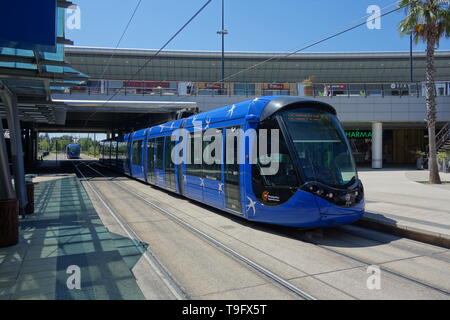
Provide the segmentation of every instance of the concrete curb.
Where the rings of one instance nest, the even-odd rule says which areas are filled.
[[[372,218],[368,217],[364,217],[352,224],[359,226],[383,232],[419,241],[425,243],[450,249],[450,236],[427,230],[413,227],[409,226],[396,222],[390,222]]]

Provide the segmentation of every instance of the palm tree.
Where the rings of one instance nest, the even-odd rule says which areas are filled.
[[[447,0],[399,0],[399,7],[406,7],[407,17],[399,23],[398,28],[401,34],[412,34],[416,44],[420,41],[426,43],[427,62],[426,73],[426,102],[427,112],[426,117],[428,130],[429,144],[429,182],[435,184],[441,184],[437,162],[435,133],[436,113],[435,86],[434,81],[436,71],[434,63],[435,47],[439,45],[439,42],[442,37],[450,38],[450,2]]]

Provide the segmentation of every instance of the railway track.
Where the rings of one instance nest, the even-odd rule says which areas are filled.
[[[146,260],[152,269],[159,277],[166,287],[173,295],[176,300],[185,300],[190,298],[183,287],[178,283],[167,269],[158,259],[154,253],[143,245],[144,243],[139,235],[127,223],[102,194],[94,184],[90,182],[87,177],[79,167],[81,165],[86,165],[82,162],[76,163],[78,164],[73,163],[76,170],[84,180],[87,185],[95,195],[104,207],[113,218],[132,241],[135,246]]]
[[[367,267],[373,265],[373,262],[365,260],[350,254],[340,252],[339,250],[333,249],[323,245],[318,242],[306,237],[302,234],[297,231],[290,232],[286,231],[285,233],[288,235],[294,236],[300,240],[306,242],[313,244],[322,249],[332,253],[354,261],[358,263],[362,264]],[[441,293],[450,297],[450,291],[442,289],[424,282],[385,267],[381,264],[379,267],[381,271],[417,284],[421,286]],[[359,237],[373,241],[382,242],[374,239],[358,235]],[[351,234],[353,234],[341,228],[340,227],[340,231]]]
[[[234,250],[223,245],[224,249],[218,241],[171,213],[141,195],[135,190],[129,186],[125,187],[116,181],[111,181],[130,194],[140,199],[160,212],[171,217],[174,220],[181,224],[192,232],[212,243],[236,258],[250,266],[267,277],[293,292],[299,296],[306,299],[315,299],[310,295],[306,294],[301,290],[292,285],[287,281],[275,275],[268,270],[260,266],[255,262],[248,259],[242,256]],[[373,265],[373,262],[361,258],[350,254],[341,252],[337,249],[333,249],[321,244],[319,241],[315,241],[309,237],[305,236],[305,232],[290,228],[267,226],[262,226],[258,223],[258,228],[265,229],[270,232],[275,232],[285,236],[289,236],[316,246],[321,249],[350,260],[367,267]],[[450,291],[432,285],[412,277],[390,269],[381,265],[380,269],[385,272],[394,276],[428,289],[438,292],[450,298]],[[372,237],[363,236],[360,232],[356,234],[342,228],[338,228],[339,232],[346,233],[365,239],[383,244],[384,242]],[[101,176],[106,176],[94,168],[89,164],[84,163],[84,165]],[[250,225],[255,224],[251,222],[246,222]],[[220,230],[216,229],[216,231],[223,232]],[[109,168],[101,166],[109,170]],[[446,252],[444,248],[442,252]]]
[[[150,207],[193,234],[209,243],[209,244],[249,267],[273,283],[287,290],[299,298],[307,300],[316,300],[316,298],[308,293],[287,281],[251,259],[245,256],[195,227],[191,224],[165,209],[161,207],[156,203],[125,187],[118,182],[111,180],[110,182],[116,185],[124,192],[143,202]],[[142,241],[138,234],[120,218],[120,214],[114,211],[100,192],[87,177],[80,168],[80,165],[90,170],[103,177],[107,177],[88,163],[81,162],[74,167],[79,173],[103,205],[118,222],[130,238],[134,241],[136,246],[141,249],[142,254],[146,254],[141,245]],[[181,285],[171,276],[169,271],[158,260],[154,254],[148,253],[148,260],[150,264],[161,276],[165,281],[166,286],[176,295],[177,299],[189,299],[189,295],[185,291]]]

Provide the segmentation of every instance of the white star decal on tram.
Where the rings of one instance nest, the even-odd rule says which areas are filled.
[[[246,211],[247,213],[249,209],[253,209],[253,217],[256,213],[256,211],[255,204],[256,206],[256,201],[253,201],[248,195],[247,198],[249,201],[249,205],[248,203],[246,207]]]
[[[186,175],[183,175],[183,182],[186,183],[187,182],[187,178]]]
[[[170,126],[170,129],[173,129],[173,127],[175,123],[176,122],[172,122]]]
[[[197,121],[198,115],[195,115],[192,119],[192,124],[194,128],[194,131],[201,131],[203,129],[203,125],[201,120],[199,121]]]
[[[223,192],[223,188],[224,184],[223,183],[219,183],[218,185],[218,189],[219,193],[222,193]]]
[[[208,118],[205,120],[205,124],[206,122],[205,130],[209,128],[211,122],[211,118]]]
[[[230,117],[232,116],[234,111],[236,107],[237,106],[233,104],[227,112],[227,113]]]
[[[204,179],[202,178],[200,178],[200,185],[201,187],[205,187],[204,183]]]

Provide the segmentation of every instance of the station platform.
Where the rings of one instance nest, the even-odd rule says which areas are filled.
[[[388,232],[433,244],[450,248],[450,173],[439,173],[443,184],[439,185],[431,185],[427,183],[429,172],[425,170],[404,169],[394,168],[392,169],[359,169],[359,177],[364,184],[366,200],[366,212],[364,217],[359,223],[364,226]]]
[[[18,245],[6,248],[0,248],[0,300],[33,299],[79,300],[106,299],[145,299],[131,271],[132,267],[141,256],[131,240],[110,232],[106,229],[94,208],[85,190],[73,172],[73,166],[70,161],[42,161],[35,171],[39,175],[35,180],[35,213],[20,220],[20,241]],[[80,289],[76,289],[76,281],[69,266],[80,267]]]

